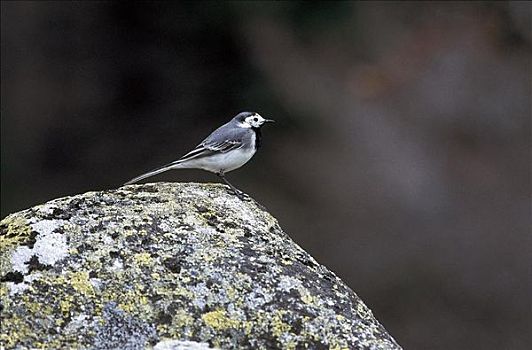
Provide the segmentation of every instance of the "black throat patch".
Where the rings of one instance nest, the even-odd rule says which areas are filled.
[[[258,150],[260,147],[262,143],[262,137],[261,130],[262,129],[253,127],[252,129],[255,133],[256,137],[255,142],[255,150]]]

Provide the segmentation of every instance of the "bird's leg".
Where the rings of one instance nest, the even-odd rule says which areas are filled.
[[[236,196],[243,200],[245,199],[245,194],[234,186],[226,179],[224,174],[223,172],[216,173],[216,175],[220,177],[224,182],[224,183],[228,185]]]

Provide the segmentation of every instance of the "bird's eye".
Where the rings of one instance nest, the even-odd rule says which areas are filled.
[[[252,119],[256,122],[258,121],[258,118],[257,119],[256,117]]]

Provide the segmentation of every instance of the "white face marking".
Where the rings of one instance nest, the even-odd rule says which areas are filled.
[[[265,119],[258,114],[256,113],[248,117],[241,123],[241,127],[245,128],[249,128],[253,127],[257,128],[261,126],[261,125],[265,123]]]

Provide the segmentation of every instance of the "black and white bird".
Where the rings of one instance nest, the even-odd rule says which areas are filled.
[[[194,149],[177,160],[164,166],[160,167],[134,178],[126,183],[125,185],[133,184],[144,179],[161,173],[169,170],[178,169],[201,169],[217,174],[240,198],[241,192],[234,187],[225,177],[226,173],[241,167],[251,159],[261,145],[261,127],[266,123],[275,121],[265,118],[254,112],[241,112],[230,121],[217,129],[213,132]]]

